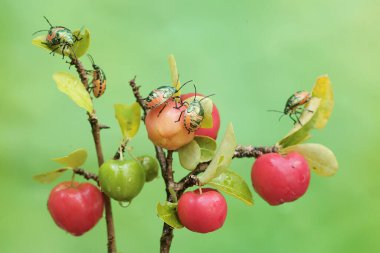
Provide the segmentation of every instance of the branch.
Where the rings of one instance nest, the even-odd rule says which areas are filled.
[[[277,146],[263,147],[254,147],[251,145],[245,147],[240,145],[238,145],[235,150],[235,152],[233,158],[237,158],[252,157],[257,158],[263,154],[272,153],[278,153],[279,150]]]
[[[144,115],[143,115],[142,119],[145,123],[145,119],[147,111],[144,105],[144,100],[139,91],[139,90],[141,86],[137,86],[135,80],[136,80],[136,76],[131,80],[129,82],[130,87],[131,85],[132,90],[137,102],[138,102],[143,111]]]
[[[104,201],[107,229],[107,238],[108,244],[107,242],[108,253],[117,253],[116,247],[115,234],[113,218],[112,212],[111,201],[109,197],[106,194],[102,193]],[[92,131],[93,138],[95,145],[99,168],[104,162],[104,158],[102,150],[101,142],[100,137],[100,132],[101,128],[98,122],[95,111],[92,114],[88,113],[89,118],[88,119],[90,123]],[[76,69],[85,88],[89,91],[88,81],[86,71],[83,66],[81,62],[77,59],[71,57],[71,62],[70,64],[74,65]]]
[[[83,176],[85,179],[90,180],[94,180],[99,186],[99,183],[98,176],[95,174],[91,172],[89,172],[85,170],[80,168],[77,168],[72,171],[75,173],[75,174]]]

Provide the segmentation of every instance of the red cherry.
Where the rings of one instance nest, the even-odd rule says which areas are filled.
[[[146,127],[149,139],[156,145],[169,150],[176,150],[192,141],[194,137],[194,133],[190,132],[184,127],[183,116],[181,116],[180,120],[181,121],[177,122],[181,113],[184,108],[178,109],[174,108],[176,105],[174,101],[169,101],[166,106],[165,104],[162,105],[153,109],[149,110],[145,119]],[[164,106],[166,107],[162,110]]]
[[[227,212],[227,204],[225,198],[218,191],[207,188],[202,189],[202,193],[198,190],[191,192],[187,192],[182,195],[178,203],[178,215],[181,222],[186,228],[194,232],[205,233],[211,232],[216,230],[222,227],[226,218]]]
[[[310,171],[306,160],[299,154],[295,152],[293,152],[284,157],[276,153],[265,154],[256,159],[256,160],[252,167],[251,176],[253,186],[256,192],[266,201],[271,205],[278,205],[287,202],[293,201],[301,197],[307,190],[310,180]]]
[[[83,183],[73,182],[63,182],[57,185],[51,192],[48,201],[48,209],[55,223],[64,230],[76,236],[79,236],[93,228],[102,216],[103,210],[103,198],[102,194],[97,187],[89,183]]]
[[[213,126],[210,128],[200,128],[196,131],[195,132],[195,136],[207,136],[216,140],[220,126],[220,117],[219,112],[214,103],[213,106],[212,114],[213,122]],[[190,97],[194,96],[195,93],[189,93],[181,95],[181,99],[184,100]],[[197,96],[204,96],[203,94],[197,93]]]

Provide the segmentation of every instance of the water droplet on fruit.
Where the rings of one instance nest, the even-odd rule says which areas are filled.
[[[131,201],[119,201],[119,205],[124,208],[127,208],[131,203]]]

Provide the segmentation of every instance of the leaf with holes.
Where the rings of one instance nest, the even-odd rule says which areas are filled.
[[[317,174],[321,176],[332,176],[337,172],[338,168],[338,163],[336,158],[334,154],[331,150],[324,146],[320,144],[315,144],[310,143],[306,144],[302,144],[291,146],[279,151],[283,154],[286,154],[294,151],[302,155],[308,162],[310,168]]]
[[[51,159],[54,161],[60,164],[67,166],[67,167],[72,169],[77,168],[84,164],[86,160],[88,155],[86,150],[84,149],[78,149],[69,154],[69,155],[57,158]]]
[[[237,145],[233,128],[232,123],[230,123],[227,128],[225,135],[221,143],[216,152],[214,157],[205,171],[199,178],[201,185],[206,184],[229,168],[229,167]]]
[[[251,191],[250,191],[248,186],[244,179],[236,173],[230,170],[226,170],[217,177],[211,180],[208,184],[223,192],[232,196],[240,200],[246,204],[249,205],[253,205],[253,200]]]
[[[183,226],[180,221],[177,214],[177,203],[166,202],[162,204],[160,203],[157,204],[157,214],[160,219],[167,224],[174,228],[178,229],[183,228]]]
[[[74,51],[77,58],[79,58],[84,55],[87,51],[89,47],[90,43],[90,33],[89,31],[86,27],[85,29],[77,30],[73,31],[73,35],[77,36],[79,40],[75,42],[73,46],[72,45],[72,50]],[[51,47],[47,46],[49,45],[44,44],[46,41],[46,35],[41,35],[36,37],[32,40],[32,44],[40,48],[46,49],[47,50],[51,52],[53,50],[61,46],[58,45],[53,47]],[[71,56],[69,55],[73,53],[72,52],[70,48],[66,48],[64,51],[65,56]],[[58,49],[54,52],[60,55],[62,55],[62,49]]]
[[[140,125],[141,117],[141,110],[139,105],[136,101],[130,105],[126,104],[116,104],[114,105],[115,115],[119,123],[120,128],[124,138],[133,138],[137,133]]]
[[[68,96],[80,107],[84,108],[87,112],[92,113],[93,111],[93,104],[91,98],[89,94],[81,82],[78,78],[68,73],[62,72],[58,72],[53,75],[53,78],[56,83],[59,90],[63,93],[64,93]]]
[[[69,169],[67,168],[61,168],[59,169],[45,173],[40,174],[33,176],[33,179],[41,183],[50,183],[52,182],[63,174],[63,172],[67,171]]]

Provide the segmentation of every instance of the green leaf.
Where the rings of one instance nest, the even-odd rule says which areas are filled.
[[[213,179],[208,184],[223,192],[232,196],[242,201],[246,204],[249,205],[253,205],[253,201],[252,194],[245,180],[236,173],[230,170],[226,170],[217,177]]]
[[[64,172],[68,170],[68,168],[62,168],[60,169],[59,169],[45,173],[39,174],[34,176],[33,179],[41,183],[50,183],[62,175],[63,173]]]
[[[201,150],[199,146],[196,141],[192,141],[178,150],[179,158],[181,166],[186,169],[190,170],[194,170],[200,161],[201,157]]]
[[[84,55],[87,51],[89,47],[90,43],[90,33],[88,29],[84,29],[84,31],[80,30],[76,30],[72,33],[77,36],[80,40],[76,41],[72,47],[73,51],[74,51],[77,58],[79,58]],[[56,48],[60,46],[59,45],[52,47],[50,47],[45,44],[46,40],[46,35],[41,35],[36,37],[32,40],[32,44],[40,48],[47,49],[45,50],[51,51]],[[68,56],[72,53],[69,47],[64,50],[64,55]],[[55,52],[60,55],[62,55],[62,50],[58,49]]]
[[[199,178],[200,182],[202,185],[206,184],[229,168],[229,167],[237,145],[232,124],[231,122],[227,128],[225,135],[218,149],[217,150],[215,155],[208,167],[205,171]]]
[[[214,156],[217,145],[215,140],[209,137],[203,136],[198,136],[193,139],[198,143],[198,144],[200,148],[201,152],[200,162],[206,162],[212,160],[212,159]]]
[[[119,122],[120,128],[124,138],[133,138],[137,133],[140,125],[141,117],[141,110],[139,105],[136,101],[130,105],[126,104],[114,104],[115,116]]]
[[[91,98],[89,94],[81,82],[78,78],[68,73],[62,72],[58,72],[53,75],[53,78],[56,83],[59,90],[67,95],[79,106],[85,109],[87,112],[92,113],[93,111],[93,104]]]
[[[283,155],[294,151],[300,153],[308,162],[310,168],[317,174],[321,176],[332,176],[337,172],[338,168],[338,163],[334,154],[331,150],[324,146],[320,144],[315,144],[310,143],[306,144],[301,144],[288,147],[280,151]]]
[[[86,150],[84,149],[80,149],[73,151],[73,152],[66,156],[52,159],[54,161],[60,164],[67,166],[69,168],[73,168],[71,169],[77,168],[84,164],[84,163],[86,160],[88,155]]]
[[[317,111],[319,107],[321,99],[314,97],[308,102],[300,118],[301,125],[297,122],[294,127],[283,139],[279,141],[278,145],[282,146],[283,148],[300,143],[304,141],[310,137],[309,131],[314,128],[317,118]]]
[[[321,101],[317,114],[317,118],[314,127],[319,129],[324,127],[327,123],[328,120],[331,115],[334,105],[334,98],[331,83],[327,75],[318,78],[314,87],[312,91],[312,95],[313,97],[317,97],[321,99]]]
[[[183,228],[183,226],[180,221],[177,214],[177,203],[165,202],[164,204],[158,203],[157,206],[157,214],[160,219],[167,224],[174,228],[178,229]]]

